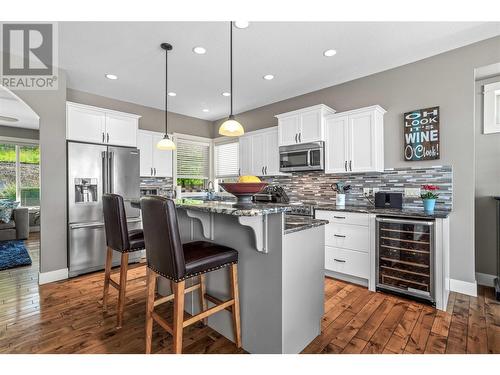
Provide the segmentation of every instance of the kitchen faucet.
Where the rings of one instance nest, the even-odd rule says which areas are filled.
[[[209,200],[211,200],[213,199],[215,194],[214,185],[213,181],[209,180],[207,184],[207,188],[204,190],[207,192],[207,196]]]

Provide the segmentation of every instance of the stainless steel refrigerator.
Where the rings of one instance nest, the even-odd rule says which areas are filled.
[[[106,245],[102,206],[102,194],[107,193],[114,193],[124,196],[125,206],[129,230],[141,228],[140,211],[130,206],[130,199],[140,197],[139,156],[139,150],[135,148],[111,146],[74,142],[67,142],[68,171],[68,235],[69,257],[69,273],[71,277],[81,274],[104,269]],[[129,263],[137,262],[143,255],[143,251],[130,254]],[[116,251],[113,257],[114,266],[119,264],[119,255]]]

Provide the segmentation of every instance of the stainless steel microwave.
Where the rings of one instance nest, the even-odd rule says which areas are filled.
[[[309,171],[320,170],[324,170],[324,142],[320,141],[319,142],[315,142],[286,146],[282,146],[279,148],[280,162],[280,172]]]

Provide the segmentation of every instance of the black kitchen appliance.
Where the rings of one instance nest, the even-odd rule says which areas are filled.
[[[284,203],[288,203],[289,199],[286,193],[282,187],[278,185],[271,185],[266,186],[261,192],[254,195],[252,199],[256,202]]]
[[[403,199],[403,193],[387,192],[375,192],[375,208],[387,208],[402,209]]]
[[[376,289],[410,297],[420,301],[435,305],[434,274],[435,225],[434,220],[425,220],[414,218],[407,218],[376,216]]]

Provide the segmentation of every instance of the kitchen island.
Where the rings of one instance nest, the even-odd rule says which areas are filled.
[[[243,348],[250,353],[298,353],[320,334],[323,311],[324,283],[324,226],[329,221],[289,217],[284,213],[290,209],[287,204],[239,204],[231,202],[176,200],[182,242],[201,240],[212,241],[236,249],[240,255],[238,265],[242,339]],[[207,293],[213,301],[229,299],[229,281],[227,268],[207,274]],[[234,341],[231,316],[230,312],[225,310],[208,318],[208,325],[221,334]],[[200,311],[198,296],[194,295],[186,295],[186,311],[192,315]],[[163,280],[159,282],[159,294],[170,294],[169,281]],[[138,207],[140,202],[136,199],[131,205]]]

